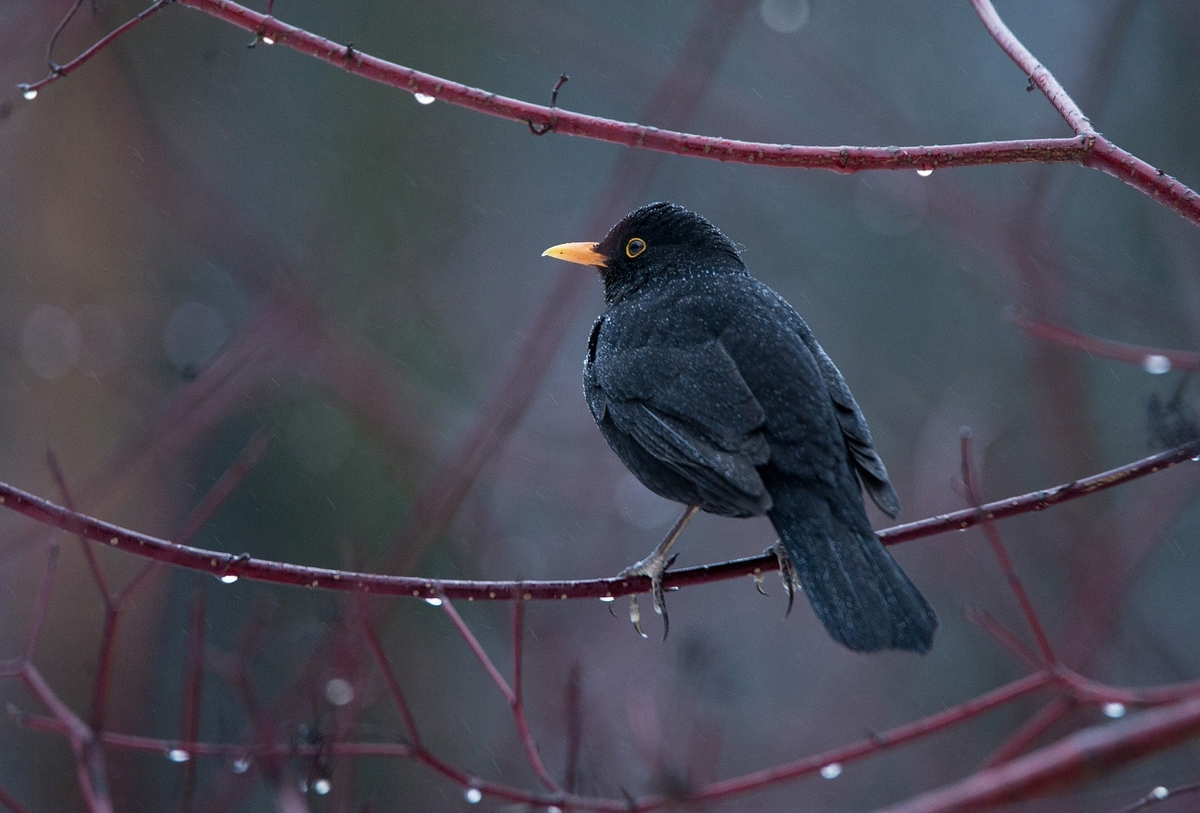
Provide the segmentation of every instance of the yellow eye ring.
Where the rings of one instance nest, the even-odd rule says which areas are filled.
[[[627,257],[631,258],[635,258],[645,251],[647,247],[646,241],[636,237],[629,240],[626,245],[625,250]]]

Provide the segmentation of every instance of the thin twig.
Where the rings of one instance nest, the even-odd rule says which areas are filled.
[[[1112,341],[1085,334],[1043,319],[1013,314],[1010,320],[1031,336],[1083,351],[1090,355],[1151,368],[1157,372],[1169,370],[1187,370],[1192,371],[1200,369],[1200,352],[1168,349]]]
[[[1105,723],[1073,734],[1049,746],[1007,763],[978,772],[956,783],[884,809],[881,813],[939,813],[976,808],[1020,798],[1028,798],[1054,785],[1141,759],[1154,752],[1200,733],[1200,697],[1194,697],[1170,706],[1153,710],[1122,721]]]
[[[1090,122],[1059,82],[1054,77],[1015,36],[1002,21],[989,0],[970,0],[985,27],[999,45],[1022,70],[1032,83],[1040,89],[1077,135],[1091,135],[1095,133]]]
[[[992,519],[988,518],[985,512],[983,526],[994,555],[1034,637],[1043,663],[1047,666],[1055,666],[1058,661],[1030,598],[1014,568],[1006,547]],[[974,468],[971,435],[965,431],[960,440],[962,478],[967,500],[982,513],[982,504]]]
[[[16,86],[28,99],[34,98],[42,87],[70,74],[104,49],[122,35],[143,22],[155,13],[169,5],[174,0],[156,0],[153,4],[109,33],[72,60],[62,65],[53,64],[48,51],[47,58],[50,63],[50,73],[42,79],[32,83],[23,83]],[[58,36],[62,28],[74,13],[73,9],[55,32],[54,38]],[[51,39],[51,48],[55,40]]]

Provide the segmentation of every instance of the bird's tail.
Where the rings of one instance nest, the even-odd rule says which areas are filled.
[[[775,504],[769,514],[815,613],[833,638],[854,651],[868,652],[889,648],[904,649],[924,653],[929,649],[938,621],[932,607],[883,546],[870,527],[861,504],[834,504],[800,486],[785,482],[770,490]]]

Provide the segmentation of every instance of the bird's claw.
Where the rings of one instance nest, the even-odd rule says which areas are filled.
[[[769,594],[765,590],[763,586],[763,576],[761,572],[757,572],[752,575],[755,588],[758,593],[763,596],[768,596]]]
[[[651,582],[651,591],[655,612],[662,617],[664,626],[663,639],[665,641],[669,632],[669,619],[664,596],[663,579],[667,568],[674,562],[675,555],[664,561],[662,557],[651,556],[634,565],[623,570],[618,575],[619,579],[641,576],[649,578]],[[641,616],[636,595],[631,596],[630,617],[636,631],[642,638],[648,638],[641,626]]]
[[[779,570],[788,601],[785,613],[785,618],[789,616],[793,607],[796,590],[799,586],[799,578],[791,559],[783,545],[782,540],[778,540],[763,553],[773,553],[778,561]]]

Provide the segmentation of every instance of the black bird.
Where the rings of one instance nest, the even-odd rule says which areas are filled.
[[[789,590],[797,580],[831,636],[855,652],[892,648],[927,652],[938,622],[932,607],[883,546],[868,523],[861,488],[891,517],[899,513],[899,502],[861,411],[842,376],[796,311],[781,296],[748,273],[734,244],[704,218],[674,203],[656,203],[637,209],[618,222],[600,243],[569,243],[550,248],[542,255],[599,268],[607,306],[590,331],[583,384],[589,408],[605,439],[631,472],[654,493],[690,506],[671,533],[650,556],[620,574],[650,576],[657,610],[666,618],[661,586],[670,545],[697,509],[733,518],[767,515],[781,538],[783,554],[776,548]]]

